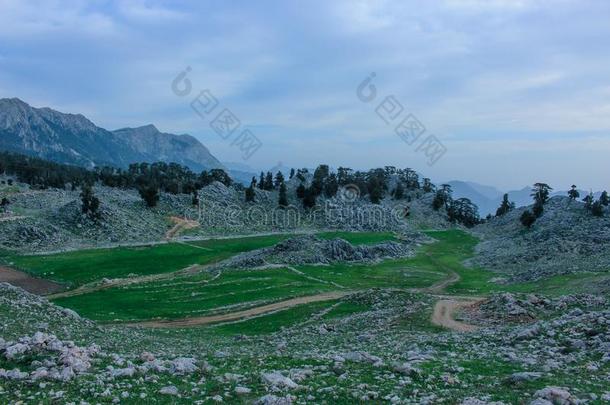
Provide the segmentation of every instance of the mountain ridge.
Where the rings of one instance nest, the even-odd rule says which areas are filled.
[[[123,128],[112,131],[97,126],[82,114],[63,113],[47,107],[36,108],[17,98],[2,98],[0,102],[0,150],[29,155],[62,163],[71,164],[90,168],[98,166],[127,167],[130,163],[159,161],[179,163],[197,171],[223,167],[219,160],[214,157],[207,148],[191,135],[178,135],[161,132],[152,124],[134,128]]]

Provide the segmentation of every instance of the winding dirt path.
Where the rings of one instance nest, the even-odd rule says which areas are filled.
[[[432,315],[431,322],[436,325],[460,332],[471,332],[479,328],[477,326],[458,321],[454,319],[454,314],[461,309],[472,306],[483,300],[482,298],[468,299],[457,297],[449,297],[446,299],[442,299],[436,302]]]
[[[125,324],[123,325],[130,326],[162,328],[172,328],[187,327],[222,322],[232,321],[254,317],[255,316],[288,309],[298,305],[324,301],[335,300],[350,294],[350,292],[343,291],[341,292],[332,292],[295,298],[232,313],[173,320],[147,321]]]
[[[86,284],[71,290],[49,295],[47,298],[52,299],[70,297],[89,293],[111,288],[163,280],[171,280],[179,276],[184,275],[195,274],[202,271],[211,264],[206,265],[193,265],[176,271],[165,273],[160,273],[149,275],[126,278],[120,278],[107,280],[106,282],[97,282]],[[220,276],[221,272],[218,272],[211,280],[202,280],[201,283],[208,283],[214,280]]]
[[[170,219],[175,225],[171,229],[166,232],[165,239],[169,240],[173,238],[183,231],[188,229],[192,229],[200,226],[199,222],[175,216],[171,216]]]

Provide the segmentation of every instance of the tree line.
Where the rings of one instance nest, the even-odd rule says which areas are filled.
[[[39,158],[7,152],[0,152],[0,174],[14,176],[19,182],[27,184],[36,189],[46,189],[51,188],[75,190],[80,187],[83,212],[92,218],[99,217],[99,201],[93,193],[93,185],[98,182],[108,187],[128,189],[136,189],[142,198],[149,207],[155,207],[159,200],[159,192],[164,192],[174,194],[193,194],[193,201],[197,199],[197,191],[217,180],[229,187],[233,182],[229,175],[222,169],[214,169],[196,174],[187,167],[174,163],[157,162],[153,163],[133,163],[126,169],[110,167],[99,167],[91,170],[81,167],[47,161]],[[8,201],[3,201],[3,209],[8,205]]]

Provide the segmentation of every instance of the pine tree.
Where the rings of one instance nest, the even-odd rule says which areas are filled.
[[[580,193],[578,192],[577,187],[576,185],[572,185],[570,190],[568,192],[569,199],[573,201],[579,198],[580,197]]]
[[[313,208],[316,204],[316,195],[314,190],[310,187],[306,188],[305,188],[303,200],[303,207],[306,208]]]
[[[10,204],[9,200],[5,197],[3,197],[0,203],[0,209],[2,212],[6,212],[8,209],[8,207]]]
[[[592,192],[590,192],[583,200],[583,201],[585,204],[585,208],[589,211],[592,207],[594,201],[594,197]]]
[[[273,176],[271,172],[267,172],[267,173],[264,180],[264,190],[270,191],[273,190],[274,186],[273,185]]]
[[[159,200],[159,189],[157,185],[153,183],[145,183],[138,186],[138,191],[141,197],[145,202],[147,206],[152,208],[156,206]]]
[[[328,176],[328,177],[325,183],[324,188],[324,193],[327,198],[333,197],[337,194],[339,186],[336,174],[332,173]]]
[[[541,217],[544,211],[544,206],[540,201],[536,201],[533,206],[533,213],[537,219],[538,218]]]
[[[531,196],[533,197],[536,202],[540,202],[543,205],[548,201],[550,193],[553,189],[549,185],[545,183],[535,183],[533,187]]]
[[[599,200],[594,203],[593,203],[591,207],[591,211],[592,215],[599,217],[602,217],[604,213],[604,209],[602,204],[600,200]]]
[[[422,185],[423,190],[425,193],[429,193],[434,191],[434,186],[429,178],[424,178],[423,181],[423,187]]]
[[[306,189],[303,183],[301,183],[296,189],[296,195],[299,199],[303,199],[305,197],[305,193]]]
[[[502,216],[511,211],[515,208],[515,206],[514,202],[509,202],[508,195],[506,192],[503,197],[503,200],[500,206],[497,210],[496,212],[496,216]]]
[[[287,191],[287,190],[286,186],[284,182],[282,182],[279,187],[279,194],[278,203],[279,207],[284,208],[288,206]]]
[[[525,210],[521,216],[520,219],[521,223],[528,228],[529,228],[533,225],[536,220],[536,216],[531,212],[529,210]]]
[[[278,171],[276,174],[275,178],[274,183],[275,188],[279,188],[282,183],[284,183],[284,177],[281,171]]]
[[[292,179],[294,177],[295,173],[295,169],[293,168],[291,168],[289,176],[289,179]]]
[[[259,189],[264,189],[265,183],[265,176],[263,172],[261,171],[259,180],[258,185]]]
[[[405,193],[404,187],[401,181],[398,181],[396,187],[393,192],[393,195],[394,199],[399,200],[403,198],[404,198],[404,191]]]
[[[82,212],[90,218],[94,220],[99,219],[100,215],[99,210],[100,202],[98,198],[94,194],[91,185],[86,182],[82,187],[80,196],[82,204]]]
[[[599,200],[601,205],[606,206],[610,205],[610,199],[607,191],[603,191],[600,196]]]
[[[255,200],[255,196],[256,178],[252,177],[251,183],[249,187],[245,189],[245,202],[254,202]]]

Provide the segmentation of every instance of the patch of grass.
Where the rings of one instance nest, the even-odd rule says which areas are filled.
[[[208,264],[228,258],[240,252],[248,251],[272,245],[288,237],[287,235],[273,235],[228,239],[213,239],[186,244],[182,243],[173,243],[133,247],[122,247],[103,249],[92,249],[47,255],[11,256],[10,260],[16,267],[33,275],[68,284],[73,287],[107,278],[121,278],[130,275],[146,275],[173,272],[195,264]]]
[[[311,277],[325,281],[331,285],[335,284],[348,289],[363,289],[375,287],[384,288],[417,288],[426,287],[446,277],[446,273],[421,268],[415,265],[412,259],[398,259],[396,260],[388,260],[375,264],[350,264],[342,263],[325,266],[297,266],[296,268]]]
[[[251,271],[247,270],[226,272],[209,283],[201,279],[201,275],[183,277],[167,281],[158,281],[102,290],[82,295],[57,299],[54,303],[74,309],[80,314],[100,321],[160,319],[173,319],[236,311],[280,300],[334,290],[330,286],[307,279],[300,275],[285,269],[274,269]]]
[[[210,330],[220,334],[227,335],[243,334],[244,335],[256,335],[273,333],[287,327],[293,326],[305,322],[315,314],[336,304],[336,301],[325,301],[301,305],[277,312],[253,318],[243,321],[228,323],[210,327]]]

